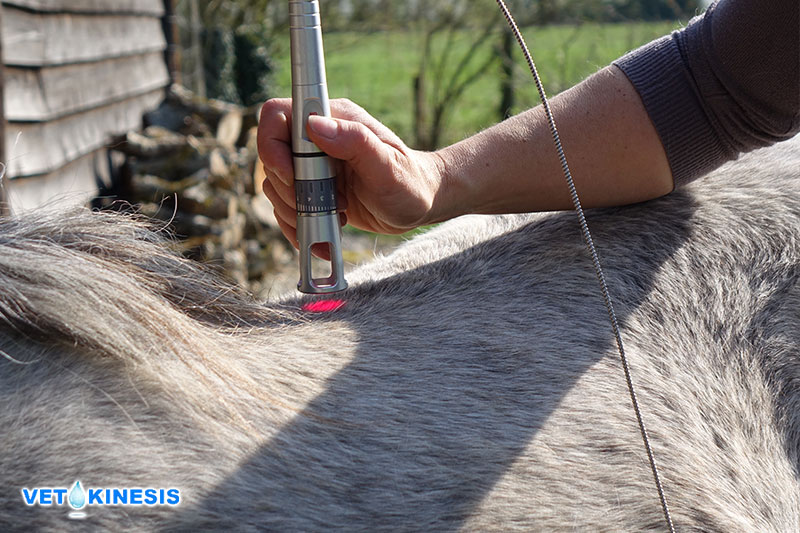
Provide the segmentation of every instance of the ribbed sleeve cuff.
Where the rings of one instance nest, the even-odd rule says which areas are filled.
[[[698,99],[696,86],[679,47],[677,33],[654,41],[631,52],[614,62],[625,74],[637,90],[661,140],[669,162],[675,186],[680,186],[718,167],[722,162],[736,157],[720,141]]]

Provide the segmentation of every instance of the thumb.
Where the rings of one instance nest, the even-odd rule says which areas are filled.
[[[323,151],[334,158],[346,161],[357,171],[369,175],[381,170],[386,165],[389,147],[384,144],[375,133],[362,123],[340,119],[335,119],[311,114],[308,119],[309,138]]]

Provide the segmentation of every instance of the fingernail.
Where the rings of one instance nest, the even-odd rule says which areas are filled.
[[[337,122],[334,120],[329,118],[316,115],[311,115],[308,119],[308,123],[314,132],[328,139],[333,139],[337,136],[339,127]]]

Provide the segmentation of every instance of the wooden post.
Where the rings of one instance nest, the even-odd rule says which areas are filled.
[[[2,35],[0,30],[0,163],[2,165],[0,175],[0,216],[9,216],[11,211],[10,207],[7,184],[8,176],[6,171],[7,167],[7,162],[5,144],[5,136],[6,124],[4,104],[4,66],[2,42]],[[2,28],[2,3],[0,3],[0,29]]]
[[[179,27],[177,21],[177,16],[175,10],[175,0],[164,0],[165,13],[162,22],[163,27],[167,43],[167,48],[165,52],[165,57],[170,77],[170,84],[182,84],[181,65],[181,50],[179,36]]]
[[[501,95],[501,101],[498,110],[498,120],[505,120],[511,116],[514,103],[515,92],[514,89],[514,59],[512,56],[515,45],[515,40],[512,31],[508,28],[504,28],[502,35],[501,54],[501,85],[500,89]]]
[[[190,0],[190,18],[193,64],[193,70],[191,82],[191,88],[200,98],[205,99],[206,95],[205,74],[203,61],[204,57],[201,35],[203,29],[198,6],[198,0]]]

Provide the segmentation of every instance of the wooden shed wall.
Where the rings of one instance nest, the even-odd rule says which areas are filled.
[[[108,181],[110,172],[107,148],[111,135],[140,127],[143,113],[161,103],[169,78],[164,56],[166,42],[162,27],[164,0],[2,0],[2,40],[4,71],[6,174],[12,208],[21,210],[45,203],[82,202],[97,191],[97,181]]]

